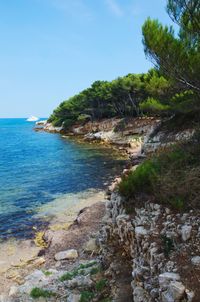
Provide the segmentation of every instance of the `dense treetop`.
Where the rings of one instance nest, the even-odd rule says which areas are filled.
[[[89,120],[97,120],[116,116],[121,117],[129,116],[134,117],[146,114],[153,115],[166,115],[188,113],[200,109],[200,35],[200,0],[168,0],[167,7],[167,11],[172,20],[178,24],[179,28],[178,34],[175,33],[172,27],[163,26],[158,20],[147,19],[142,28],[144,49],[146,55],[153,63],[156,67],[145,74],[129,74],[123,77],[120,77],[110,82],[106,81],[96,81],[88,88],[67,100],[61,103],[59,107],[54,111],[49,120],[55,125],[63,125],[66,129],[75,123],[83,123]]]

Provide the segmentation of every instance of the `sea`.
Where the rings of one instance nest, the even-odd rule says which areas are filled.
[[[37,132],[34,129],[34,123],[25,121],[27,119],[0,119],[0,240],[3,241],[11,238],[20,239],[26,239],[34,237],[34,228],[42,229],[49,223],[48,218],[48,212],[41,213],[42,208],[47,209],[49,204],[55,207],[51,212],[56,211],[59,204],[57,201],[62,200],[62,206],[69,203],[77,203],[82,198],[87,198],[87,194],[96,191],[105,189],[114,176],[120,173],[124,164],[124,159],[118,157],[112,149],[98,146],[91,144],[81,143],[58,134],[53,134],[41,131]]]

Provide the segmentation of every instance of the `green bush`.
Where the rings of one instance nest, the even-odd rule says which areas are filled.
[[[132,213],[135,206],[135,202],[140,200],[144,202],[144,193],[146,194],[148,199],[150,198],[156,202],[166,204],[180,211],[180,210],[200,207],[199,199],[200,193],[200,137],[196,135],[187,143],[181,143],[161,150],[158,154],[142,163],[135,171],[131,172],[128,176],[124,176],[121,183],[119,185],[119,191],[127,200],[125,205],[128,213]]]
[[[80,302],[89,302],[94,298],[95,294],[92,292],[86,291],[82,291],[84,292],[81,292]]]
[[[53,296],[56,296],[56,294],[51,291],[47,290],[44,290],[40,288],[35,287],[35,288],[32,289],[30,295],[33,299],[40,298],[40,297],[49,298]]]
[[[104,290],[108,283],[108,280],[106,279],[102,279],[100,280],[96,283],[95,287],[98,292],[102,292],[100,291]]]
[[[140,108],[144,113],[157,114],[162,115],[163,113],[166,114],[170,111],[170,106],[166,104],[162,103],[158,100],[151,97],[148,98],[148,99],[140,104]]]
[[[138,166],[136,170],[132,172],[127,176],[124,176],[120,184],[119,185],[119,192],[124,196],[128,198],[133,197],[137,192],[141,192],[141,191],[145,192],[149,192],[152,190],[153,184],[156,180],[158,176],[158,172],[160,168],[159,166],[159,162],[155,160],[147,160],[139,166]]]

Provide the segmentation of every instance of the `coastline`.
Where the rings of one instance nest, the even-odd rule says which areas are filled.
[[[48,228],[36,235],[35,242],[24,242],[14,254],[23,253],[25,249],[23,245],[27,246],[27,250],[37,252],[36,256],[23,262],[18,258],[18,263],[14,264],[8,274],[4,274],[4,279],[0,279],[0,288],[3,292],[0,296],[0,302],[30,302],[34,300],[29,296],[33,288],[44,288],[56,293],[57,298],[52,297],[47,299],[42,298],[38,301],[63,301],[76,302],[80,301],[82,290],[87,292],[102,280],[109,280],[103,292],[105,298],[117,297],[121,301],[132,301],[133,294],[136,299],[147,295],[146,289],[140,285],[137,297],[138,283],[138,277],[134,277],[135,272],[140,268],[140,258],[151,259],[148,254],[151,250],[142,245],[140,240],[143,236],[147,245],[149,230],[145,222],[147,218],[156,216],[156,219],[168,219],[170,214],[172,219],[175,214],[164,206],[151,203],[141,204],[134,215],[128,215],[124,206],[124,199],[115,190],[121,179],[121,175],[114,179],[106,191],[92,191],[89,198],[83,198],[82,202],[75,204],[67,214],[61,204],[57,207],[61,210],[54,214]],[[130,142],[126,144],[127,150],[126,154],[130,154],[130,159],[127,163],[127,169],[123,170],[122,175],[127,175],[130,170],[134,170],[144,158],[142,149],[148,157],[148,151],[153,152],[158,148],[167,146],[172,143],[191,137],[192,132],[188,130],[168,133],[159,129],[150,137],[152,131],[156,130],[157,124],[144,132],[144,125],[136,129],[131,129],[131,134],[125,136],[126,140],[132,138],[134,142],[130,149]],[[167,260],[162,252],[162,261],[157,263],[158,255],[154,259],[155,265],[162,265],[158,274],[154,272],[156,280],[161,276],[163,271],[168,274]],[[96,272],[94,276],[86,270],[86,275],[79,267],[88,267],[92,263],[97,263]],[[60,252],[68,253],[73,251],[73,258],[60,258]],[[163,292],[163,287],[159,288],[147,281],[147,285],[153,290]],[[155,229],[155,234],[161,234],[158,230],[160,224],[154,224],[154,219],[152,224]],[[62,283],[59,279],[65,274],[69,279]],[[174,259],[175,271],[179,271],[178,261]],[[153,246],[161,241],[155,241],[153,236],[150,240]],[[103,264],[107,268],[99,272],[99,268]],[[100,147],[105,141],[98,140]],[[121,154],[121,145],[118,145],[119,154]],[[42,213],[50,209],[40,209]],[[80,136],[73,135],[73,140]],[[134,271],[133,262],[137,264]],[[176,273],[178,280],[182,278]],[[141,135],[138,140],[138,131]],[[144,248],[141,253],[137,252]],[[154,251],[155,255],[159,249]],[[187,290],[192,296],[193,293]],[[99,297],[96,291],[95,296]],[[101,299],[96,301],[105,301]],[[124,135],[120,136],[124,139]],[[78,276],[76,274],[78,268]]]
[[[8,297],[10,288],[14,286],[18,286],[24,283],[26,275],[28,275],[36,269],[48,269],[51,267],[57,267],[62,264],[55,261],[54,256],[57,252],[67,249],[71,246],[79,251],[80,257],[86,258],[85,257],[82,250],[83,246],[93,233],[97,232],[99,225],[104,214],[105,204],[105,191],[96,191],[90,192],[89,198],[84,198],[75,205],[69,207],[70,210],[67,214],[63,212],[54,217],[47,229],[37,232],[34,240],[10,240],[1,244],[0,255],[1,260],[0,279],[0,287],[1,293],[0,298]],[[44,247],[44,244],[44,235],[46,235],[46,243]],[[66,263],[66,269],[72,264]],[[79,219],[79,223],[77,226],[77,219]],[[83,240],[82,240],[78,237],[83,237]],[[47,235],[51,238],[47,239]]]

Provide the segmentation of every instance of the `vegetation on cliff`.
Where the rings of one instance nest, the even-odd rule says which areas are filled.
[[[167,10],[170,16],[179,26],[179,32],[177,37],[172,28],[165,27],[156,20],[147,19],[143,27],[143,31],[145,51],[162,75],[167,77],[168,81],[172,81],[180,93],[174,95],[171,100],[171,106],[168,108],[174,112],[180,112],[185,114],[184,119],[176,117],[168,121],[168,129],[174,126],[174,121],[179,130],[187,123],[191,127],[196,128],[196,133],[191,141],[173,146],[164,150],[160,150],[160,153],[147,160],[136,169],[136,171],[130,173],[128,177],[124,177],[119,187],[119,191],[130,200],[131,198],[136,200],[138,196],[144,193],[159,202],[170,204],[176,208],[195,208],[199,206],[200,171],[200,162],[199,158],[200,150],[200,141],[198,133],[199,121],[200,95],[200,78],[199,74],[200,66],[200,0],[189,0],[185,1],[169,0]],[[148,101],[150,106],[154,101]],[[182,121],[183,126],[178,123]]]
[[[123,177],[122,181],[119,185],[119,192],[128,199],[128,207],[134,209],[136,201],[149,199],[169,205],[177,209],[190,209],[199,207],[200,181],[200,162],[199,158],[200,150],[200,136],[196,134],[189,142],[181,143],[162,149],[155,155],[148,159],[138,166],[136,170],[132,172],[127,176]]]
[[[145,74],[129,74],[123,77],[120,77],[110,82],[106,81],[96,81],[89,87],[78,94],[63,102],[55,109],[49,120],[56,126],[62,126],[67,128],[76,123],[83,123],[90,120],[97,120],[116,116],[121,117],[129,116],[133,117],[146,114],[153,115],[167,115],[181,113],[190,113],[200,108],[200,104],[199,100],[200,94],[200,41],[199,37],[200,29],[200,4],[199,0],[168,0],[167,11],[172,20],[178,24],[179,28],[178,34],[175,33],[172,27],[163,26],[158,20],[147,19],[142,28],[144,48],[146,56],[154,63],[155,67]]]

